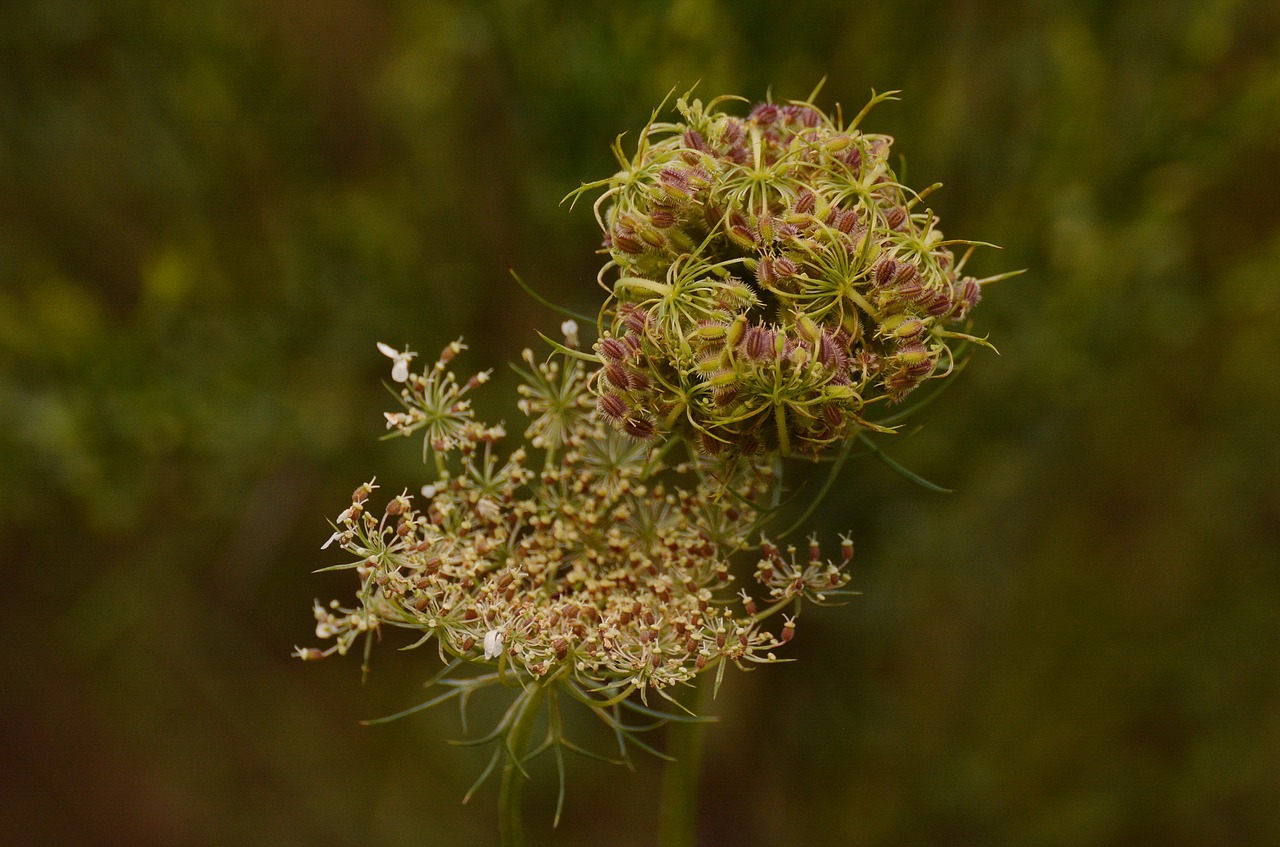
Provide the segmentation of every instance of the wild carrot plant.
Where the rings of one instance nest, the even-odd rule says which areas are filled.
[[[879,95],[849,121],[822,112],[808,100],[758,104],[739,117],[725,110],[738,98],[676,101],[677,122],[649,121],[629,156],[615,143],[620,170],[571,194],[600,193],[593,206],[603,232],[602,301],[593,344],[584,351],[572,319],[546,355],[524,351],[516,404],[528,423],[511,449],[504,428],[476,421],[468,396],[489,379],[486,371],[462,380],[453,369],[460,340],[418,371],[415,353],[382,345],[401,407],[384,415],[393,434],[422,437],[429,478],[419,491],[380,498],[374,480],[360,485],[334,522],[331,538],[358,582],[353,603],[315,604],[316,635],[329,646],[296,649],[303,660],[369,649],[382,632],[404,628],[441,658],[433,697],[393,718],[494,687],[510,691],[509,708],[476,743],[493,743],[493,755],[476,784],[500,772],[500,827],[505,845],[521,843],[520,794],[529,760],[550,752],[559,768],[563,804],[565,751],[594,755],[568,737],[562,709],[571,705],[590,710],[612,729],[621,761],[634,747],[658,753],[644,733],[665,722],[687,740],[696,720],[681,696],[708,674],[717,690],[726,668],[774,663],[792,638],[803,603],[829,603],[847,596],[853,541],[843,536],[832,556],[812,536],[798,547],[769,522],[779,513],[787,456],[830,460],[832,479],[856,442],[877,452],[865,433],[893,431],[899,403],[923,383],[953,374],[962,345],[977,341],[965,323],[986,282],[963,274],[973,243],[945,239],[925,197],[898,182],[889,164],[890,137],[862,132],[860,125]],[[664,832],[665,843],[689,842],[692,777],[675,765],[665,803],[686,808]]]

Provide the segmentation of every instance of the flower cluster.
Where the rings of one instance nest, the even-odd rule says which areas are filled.
[[[955,339],[980,341],[948,327],[964,320],[980,298],[982,280],[962,275],[966,255],[958,261],[950,248],[961,242],[944,240],[937,217],[920,203],[937,185],[917,194],[899,182],[889,163],[891,137],[861,132],[858,125],[881,94],[847,124],[804,101],[759,103],[741,118],[719,108],[736,97],[677,102],[680,122],[649,122],[630,159],[614,144],[621,170],[609,179],[583,185],[575,194],[604,189],[594,206],[609,259],[599,276],[610,297],[601,314],[599,406],[605,419],[637,438],[671,430],[697,439],[709,454],[817,454],[869,423],[863,412],[868,403],[901,400],[924,381],[953,371]]]
[[[755,543],[760,505],[778,482],[762,462],[719,462],[695,455],[669,464],[665,457],[677,446],[636,440],[609,427],[593,398],[582,361],[562,355],[540,363],[526,350],[518,407],[531,418],[523,446],[501,457],[502,428],[480,424],[463,396],[482,376],[460,384],[448,364],[462,347],[455,342],[422,374],[400,369],[411,354],[388,350],[404,410],[387,415],[388,426],[403,434],[421,431],[437,462],[437,478],[418,497],[403,492],[379,508],[371,507],[372,481],[357,488],[330,538],[349,554],[360,583],[355,607],[316,604],[317,636],[335,641],[329,648],[298,650],[303,659],[347,652],[356,640],[388,626],[416,630],[449,661],[492,667],[526,681],[568,681],[580,691],[660,690],[727,663],[766,662],[794,632],[794,619],[773,633],[762,625],[767,618],[806,599],[821,602],[846,586],[843,564],[829,563],[814,546],[808,565],[798,566],[762,537]],[[758,547],[761,563],[755,573],[763,609],[748,592],[732,593],[731,557]],[[531,466],[530,450],[542,452],[541,468]]]
[[[516,692],[501,719],[477,743],[496,743],[478,784],[503,760],[499,804],[504,843],[519,843],[519,797],[525,762],[551,748],[563,775],[562,749],[584,752],[565,738],[557,699],[562,695],[585,705],[614,730],[623,760],[629,744],[652,750],[638,735],[688,715],[648,707],[650,693],[680,702],[671,689],[710,671],[718,685],[726,667],[778,661],[775,652],[794,638],[799,607],[845,595],[854,544],[846,537],[834,562],[811,536],[805,551],[776,543],[760,531],[782,505],[784,456],[833,454],[827,481],[803,508],[802,523],[830,487],[855,441],[881,456],[862,430],[886,430],[867,407],[901,401],[923,382],[952,373],[960,344],[984,341],[959,330],[987,282],[962,273],[974,243],[945,240],[921,193],[902,186],[889,164],[890,138],[858,129],[877,96],[849,122],[816,109],[808,100],[758,104],[743,118],[721,110],[732,99],[678,100],[679,122],[649,121],[630,158],[614,143],[621,171],[571,194],[602,190],[594,206],[608,260],[598,278],[608,293],[588,353],[571,319],[545,361],[524,350],[516,406],[528,420],[519,445],[505,449],[506,429],[476,420],[469,394],[490,379],[488,371],[460,380],[451,365],[465,347],[456,341],[418,372],[414,352],[380,343],[401,408],[384,415],[392,435],[420,435],[432,475],[419,494],[406,491],[375,504],[375,482],[360,485],[335,521],[326,547],[335,544],[358,579],[354,603],[315,604],[316,634],[327,646],[295,649],[303,660],[347,653],[362,639],[365,651],[389,628],[416,634],[411,646],[434,645],[445,667],[431,682],[446,690],[410,712],[498,685]],[[629,724],[623,709],[643,714],[645,723]],[[546,740],[532,740],[533,726],[546,725]]]

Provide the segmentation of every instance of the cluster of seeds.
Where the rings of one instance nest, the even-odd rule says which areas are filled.
[[[708,454],[818,454],[859,427],[871,427],[863,409],[876,401],[900,401],[923,382],[952,372],[954,340],[980,340],[949,328],[964,320],[979,300],[981,281],[962,274],[966,255],[958,261],[950,248],[960,242],[944,240],[935,215],[919,203],[934,187],[917,194],[898,182],[889,162],[891,138],[858,130],[862,118],[882,94],[846,124],[804,101],[758,104],[743,118],[720,110],[729,99],[677,101],[681,122],[649,122],[630,159],[614,144],[621,170],[608,179],[584,185],[575,194],[603,188],[595,206],[609,260],[600,273],[601,284],[612,294],[601,312],[602,335],[595,349],[602,363],[596,401],[604,417],[632,436],[644,438],[668,430],[695,437]]]
[[[795,621],[788,619],[776,634],[761,622],[806,598],[818,602],[842,591],[850,548],[836,566],[812,545],[807,564],[796,564],[794,549],[786,557],[762,537],[754,543],[759,503],[777,482],[763,466],[748,462],[722,463],[703,457],[666,465],[662,446],[628,437],[608,426],[592,398],[583,362],[567,358],[538,363],[526,351],[519,406],[531,419],[524,441],[542,454],[541,468],[530,467],[530,450],[522,447],[501,458],[498,449],[504,431],[476,422],[463,394],[484,377],[459,384],[447,363],[462,347],[455,343],[421,375],[401,366],[413,355],[388,349],[404,410],[387,416],[388,426],[403,434],[422,431],[442,470],[419,498],[402,493],[377,510],[369,505],[374,483],[362,484],[337,519],[333,536],[361,581],[355,607],[316,604],[317,635],[335,640],[331,647],[298,650],[303,659],[348,651],[356,639],[390,626],[417,630],[448,659],[495,667],[525,680],[569,680],[588,690],[661,689],[730,663],[772,661],[772,650],[792,637]],[[763,609],[748,592],[732,593],[731,556],[759,548],[760,564],[755,573]],[[726,488],[739,495],[728,502]]]

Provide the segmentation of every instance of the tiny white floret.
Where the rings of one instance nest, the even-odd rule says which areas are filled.
[[[579,343],[578,331],[579,329],[577,322],[572,319],[568,319],[561,323],[561,330],[566,340],[566,345],[573,348],[578,347]]]
[[[495,628],[486,632],[483,644],[484,656],[487,661],[496,658],[501,654],[503,646],[503,637],[501,632]]]
[[[417,354],[406,350],[401,352],[382,342],[377,342],[377,347],[382,354],[393,360],[392,379],[397,382],[405,382],[409,375],[409,363]]]

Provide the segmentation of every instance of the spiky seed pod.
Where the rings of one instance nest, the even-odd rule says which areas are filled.
[[[607,362],[620,363],[629,357],[631,351],[625,343],[613,337],[604,337],[598,343],[597,347],[600,354]]]
[[[981,300],[981,289],[976,280],[972,278],[963,278],[956,287],[956,302],[951,317],[958,320],[966,317],[969,312]]]
[[[610,385],[619,390],[625,391],[632,387],[632,381],[626,368],[617,362],[606,362],[602,370],[602,374],[604,378]]]
[[[625,253],[633,255],[639,254],[644,250],[644,246],[631,230],[620,227],[616,227],[609,235],[606,246],[615,247]]]
[[[623,431],[628,435],[638,440],[645,441],[653,439],[657,433],[656,425],[650,420],[646,418],[630,418],[623,419],[622,426]]]
[[[816,196],[813,191],[808,188],[802,188],[798,194],[793,210],[797,213],[803,215],[811,213],[814,211],[816,204]]]
[[[898,270],[897,262],[891,258],[886,258],[876,265],[874,273],[875,282],[881,286],[885,286],[896,277]]]
[[[629,331],[637,335],[644,335],[648,325],[648,313],[643,309],[633,304],[625,303],[618,308],[618,314]]]
[[[664,207],[655,207],[650,214],[650,219],[653,226],[662,229],[669,228],[675,224],[676,220],[675,213],[672,209]]]
[[[621,425],[630,416],[631,410],[624,400],[617,394],[601,394],[598,399],[598,408],[601,415],[604,419],[616,425]]]

